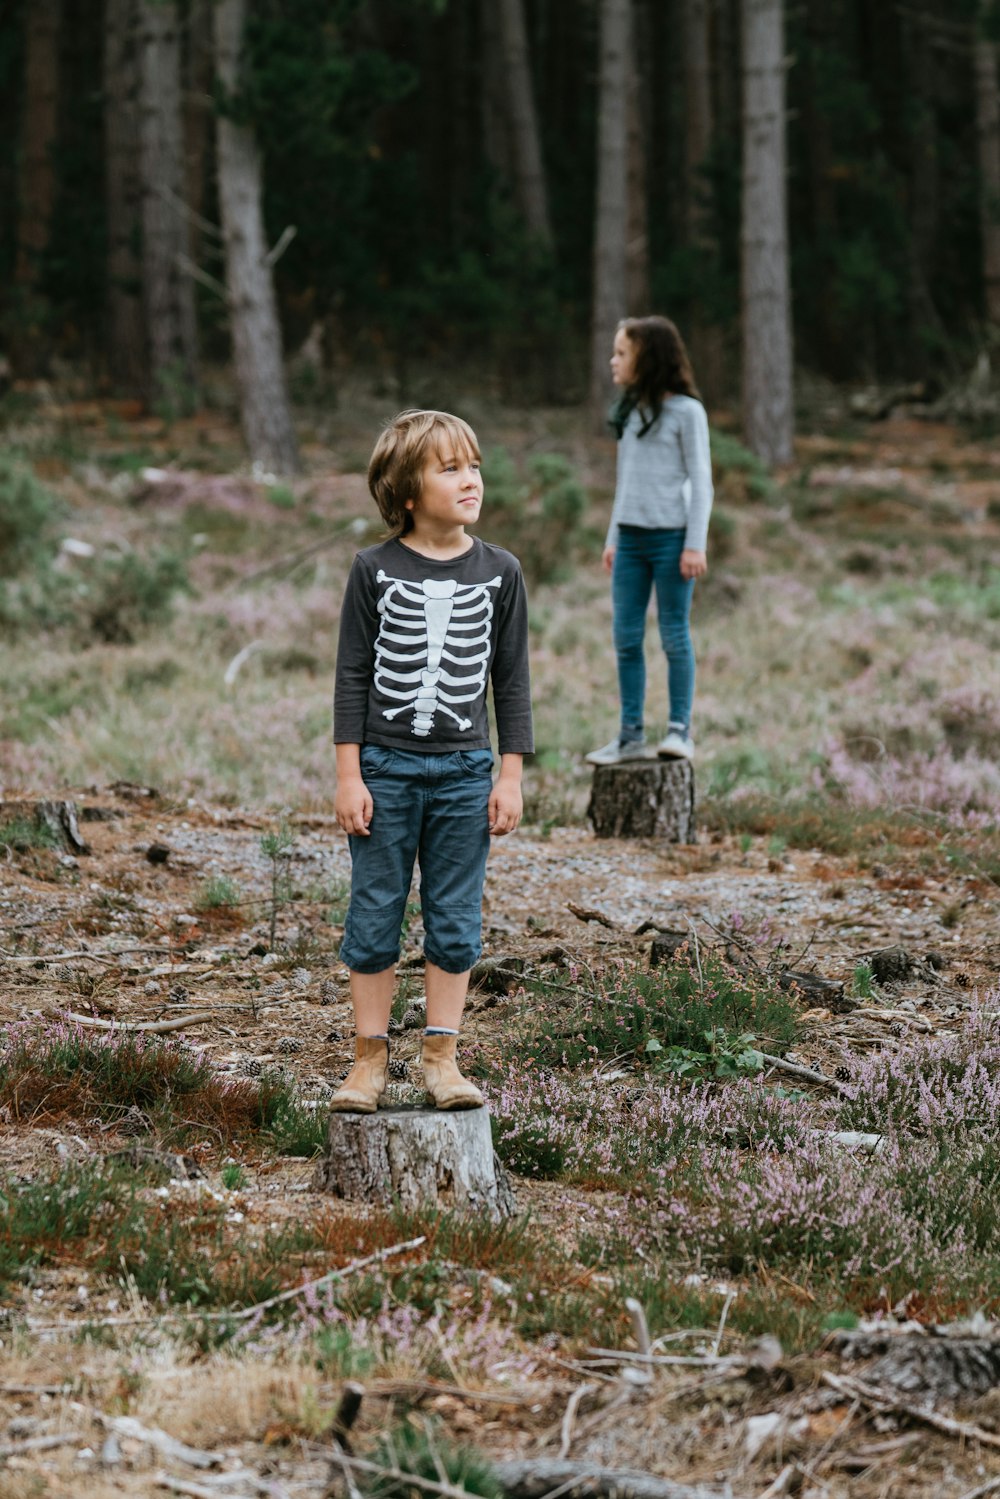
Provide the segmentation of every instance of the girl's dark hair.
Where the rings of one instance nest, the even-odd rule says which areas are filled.
[[[618,438],[622,437],[629,415],[637,408],[642,422],[638,436],[643,437],[659,419],[663,399],[669,394],[682,394],[700,399],[686,348],[676,325],[665,317],[653,315],[640,318],[624,318],[618,325],[637,349],[633,382],[623,391],[611,413],[609,420]]]

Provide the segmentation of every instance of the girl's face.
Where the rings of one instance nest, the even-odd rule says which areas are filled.
[[[638,349],[623,328],[616,331],[610,364],[614,385],[626,387],[634,382]]]

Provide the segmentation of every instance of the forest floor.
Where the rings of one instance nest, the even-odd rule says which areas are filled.
[[[194,601],[179,614],[82,647],[71,622],[20,637],[5,668],[0,909],[0,1279],[0,1482],[4,1495],[351,1494],[330,1436],[345,1380],[366,1391],[350,1440],[356,1454],[482,1495],[495,1493],[463,1447],[498,1462],[567,1460],[586,1473],[631,1468],[708,1496],[964,1496],[1000,1488],[1000,1151],[1000,924],[995,786],[1000,468],[987,444],[917,421],[802,441],[799,462],[766,504],[721,475],[722,573],[705,593],[700,838],[693,846],[594,838],[583,816],[593,715],[611,713],[602,583],[579,569],[533,590],[541,750],[528,779],[528,821],[490,853],[484,951],[514,977],[486,977],[469,999],[465,1054],[488,1094],[497,1148],[514,1184],[518,1216],[499,1226],[442,1213],[357,1208],[314,1187],[326,1102],[352,1052],[346,977],[336,955],[349,881],[348,849],[331,816],[327,743],[331,604],[359,531],[331,559],[324,538],[362,509],[362,484],[336,422],[315,436],[308,505],[266,481],[235,477],[232,429],[168,434],[93,402],[57,416],[73,450],[52,444],[52,412],[9,422],[10,445],[72,505],[72,536],[94,548],[184,533]],[[420,920],[412,912],[393,1027],[393,1101],[419,1098]],[[608,467],[557,412],[546,430],[497,433],[519,457],[552,442],[598,496]],[[40,800],[74,802],[82,848],[39,827]],[[207,1013],[207,1021],[137,1044],[128,1028]],[[819,999],[779,985],[786,967],[835,982]],[[630,1299],[642,1304],[659,1361],[639,1362]],[[651,939],[673,931],[681,954],[648,978]],[[712,1017],[712,1039],[670,1029],[684,1005]],[[140,452],[187,477],[153,479],[119,456]],[[337,1269],[344,1278],[260,1307]],[[600,530],[580,522],[584,559]],[[578,1033],[593,1053],[560,1051]],[[71,1014],[117,1029],[75,1028]]]

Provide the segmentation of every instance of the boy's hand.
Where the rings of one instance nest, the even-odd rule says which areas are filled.
[[[606,546],[602,552],[602,569],[610,574],[612,572],[616,548],[612,546]]]
[[[508,754],[501,757],[501,770],[490,796],[488,804],[488,823],[490,835],[502,836],[516,829],[521,819],[523,805],[521,782],[522,756]]]
[[[364,781],[359,776],[339,780],[335,800],[335,815],[339,827],[347,833],[360,836],[369,836],[369,826],[373,813],[373,800]]]

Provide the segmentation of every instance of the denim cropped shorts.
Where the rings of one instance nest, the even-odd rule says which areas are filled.
[[[481,953],[482,896],[489,843],[488,804],[492,786],[493,753],[487,748],[434,754],[363,744],[360,754],[361,773],[374,802],[368,837],[351,836],[352,886],[340,957],[349,968],[361,973],[377,973],[393,966],[399,958],[401,933],[415,863],[419,863],[421,908],[425,932],[424,956],[446,972],[459,974],[471,968]]]

